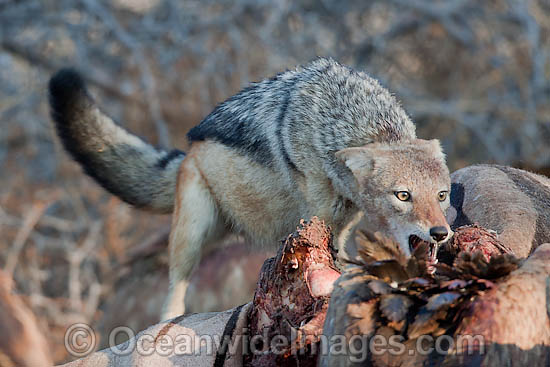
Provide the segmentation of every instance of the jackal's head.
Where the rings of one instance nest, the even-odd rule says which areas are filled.
[[[444,214],[449,206],[450,176],[439,141],[415,139],[407,142],[385,143],[374,143],[361,147],[343,149],[335,154],[350,169],[354,176],[353,189],[355,193],[355,204],[366,213],[363,222],[373,231],[379,231],[396,239],[399,243],[405,255],[410,256],[414,248],[423,240],[431,243],[431,256],[435,259],[439,245],[449,239],[452,233]]]

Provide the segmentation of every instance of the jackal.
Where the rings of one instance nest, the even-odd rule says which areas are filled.
[[[417,139],[414,125],[395,98],[373,78],[329,59],[318,59],[310,63],[251,85],[219,105],[197,126],[190,130],[188,137],[192,145],[187,155],[177,149],[169,152],[155,148],[121,128],[95,105],[78,73],[69,69],[62,70],[52,77],[49,87],[52,116],[64,146],[92,177],[109,191],[136,207],[164,213],[173,212],[172,229],[169,242],[170,270],[170,289],[163,313],[165,318],[184,313],[184,296],[188,279],[205,246],[217,242],[229,233],[243,233],[255,244],[274,244],[295,229],[301,218],[321,217],[331,227],[341,244],[358,223],[358,214],[367,218],[367,225],[397,239],[407,254],[416,237],[436,244],[444,241],[452,234],[443,214],[449,205],[450,177],[439,141]]]

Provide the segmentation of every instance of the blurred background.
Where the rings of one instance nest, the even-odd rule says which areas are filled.
[[[0,266],[14,281],[14,288],[37,316],[41,329],[47,337],[56,363],[73,359],[63,348],[63,333],[69,324],[86,321],[98,331],[100,345],[105,346],[108,329],[125,324],[137,331],[156,321],[167,287],[166,242],[171,218],[139,212],[103,191],[74,164],[58,143],[49,117],[46,86],[49,77],[58,67],[74,66],[82,72],[99,104],[123,126],[157,145],[187,149],[186,132],[222,101],[248,84],[323,55],[371,74],[398,97],[417,125],[419,137],[441,139],[451,170],[481,162],[507,164],[548,174],[550,170],[550,0],[340,0],[246,0],[224,1],[194,0],[0,0]],[[190,311],[222,310],[250,300],[260,266],[270,250],[249,251],[235,239],[223,253],[209,254],[194,277],[190,298]]]

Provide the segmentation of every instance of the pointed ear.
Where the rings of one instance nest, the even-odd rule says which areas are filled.
[[[424,139],[415,139],[412,143],[418,148],[425,152],[426,157],[430,157],[441,160],[445,163],[445,155],[442,149],[441,142],[437,139],[426,140]]]
[[[440,141],[437,139],[427,140],[430,148],[430,153],[435,157],[442,160],[444,163],[445,161],[445,155],[442,149]]]
[[[335,153],[336,157],[341,161],[349,168],[359,182],[363,178],[370,175],[374,171],[375,165],[375,158],[370,148],[365,147],[355,147],[343,149]]]

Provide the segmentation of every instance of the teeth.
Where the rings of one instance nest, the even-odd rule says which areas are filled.
[[[430,252],[429,257],[430,263],[434,265],[438,263],[438,261],[435,249],[432,249]]]

